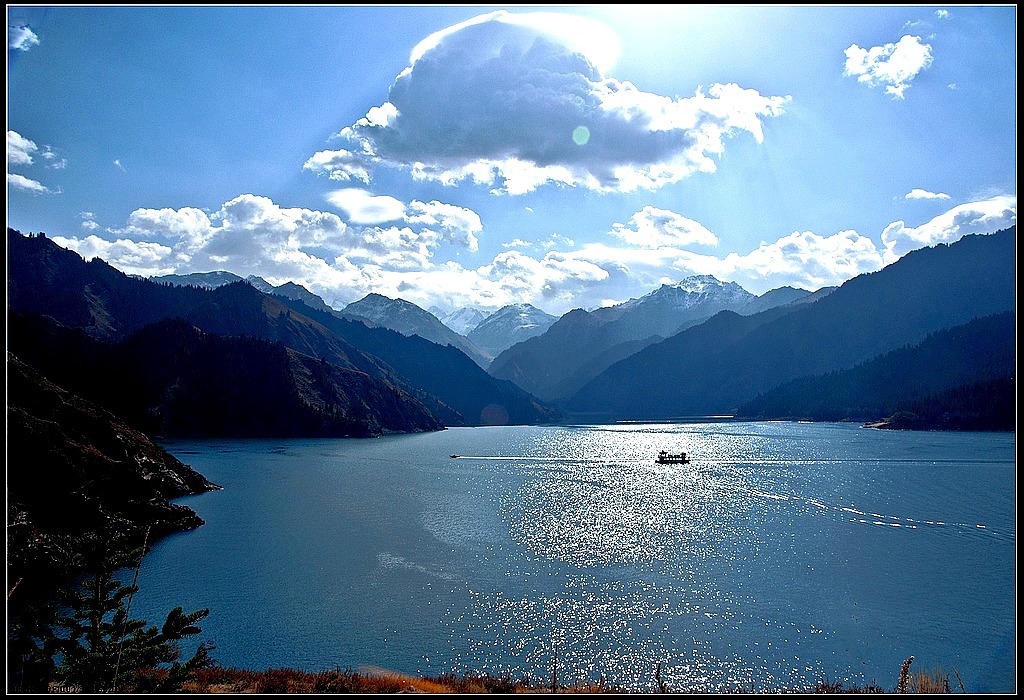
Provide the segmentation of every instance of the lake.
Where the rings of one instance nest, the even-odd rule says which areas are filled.
[[[206,520],[206,526],[161,540],[145,558],[132,613],[158,624],[171,607],[211,608],[200,638],[216,643],[215,660],[235,668],[384,669],[413,674],[485,672],[549,681],[556,664],[559,683],[604,680],[632,690],[654,690],[657,665],[669,689],[702,692],[808,687],[821,680],[895,688],[904,659],[915,656],[911,671],[942,667],[958,692],[955,668],[969,693],[1016,691],[1015,434],[879,431],[844,423],[712,422],[554,427],[480,427],[361,440],[216,440],[167,442],[172,453],[225,489],[180,500]],[[653,459],[659,450],[689,452],[689,465],[657,465]]]

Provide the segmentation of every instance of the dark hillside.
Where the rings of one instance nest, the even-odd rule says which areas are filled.
[[[379,358],[412,385],[439,399],[463,416],[469,425],[494,424],[532,424],[556,421],[560,415],[556,410],[542,403],[511,382],[494,378],[458,349],[433,343],[418,336],[406,336],[390,329],[368,326],[361,322],[342,318],[338,315],[314,310],[297,301],[287,301],[291,308],[321,324],[332,332],[366,353]]]
[[[1002,379],[1014,379],[1016,340],[1014,313],[1009,311],[931,334],[919,344],[898,349],[847,370],[794,380],[747,403],[737,412],[740,417],[776,419],[795,418],[832,421],[837,420],[875,421],[917,404],[929,396],[959,387]],[[1008,422],[1005,418],[998,421],[1002,426]]]
[[[95,340],[78,329],[67,329],[44,317],[15,315],[10,318],[11,346],[40,369],[149,434],[176,437],[362,437],[391,433],[442,429],[442,424],[419,402],[397,388],[376,381],[363,372],[348,369],[289,350],[283,344],[252,337],[219,336],[201,331],[181,319],[169,319],[148,326],[115,345]]]
[[[966,323],[972,319],[1015,309],[1015,228],[988,235],[968,236],[953,244],[914,251],[880,271],[852,279],[824,298],[779,316],[777,309],[741,318],[722,313],[707,322],[684,331],[613,365],[577,393],[566,405],[571,411],[614,418],[661,418],[677,416],[731,413],[750,400],[791,380],[848,368],[902,346],[922,342],[930,333]]]

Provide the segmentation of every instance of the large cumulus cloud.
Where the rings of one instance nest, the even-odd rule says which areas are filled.
[[[359,153],[365,163],[409,168],[414,177],[452,183],[468,178],[512,194],[527,192],[547,182],[584,186],[595,190],[620,191],[659,187],[700,171],[713,172],[727,137],[746,132],[759,141],[763,139],[762,118],[780,115],[788,98],[769,96],[731,84],[698,88],[691,97],[673,98],[643,92],[630,83],[603,76],[585,48],[566,41],[566,18],[561,19],[558,32],[545,29],[546,13],[536,22],[523,21],[525,16],[496,11],[427,38],[413,53],[412,62],[394,81],[387,100],[340,134],[356,145],[339,160],[336,176],[332,158],[320,153],[308,167],[341,179],[350,175],[352,153]]]

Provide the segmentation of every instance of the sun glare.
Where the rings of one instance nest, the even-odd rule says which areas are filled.
[[[615,65],[620,53],[620,42],[617,34],[606,24],[588,17],[550,12],[536,12],[514,13],[500,10],[472,18],[432,34],[417,44],[410,54],[410,63],[414,63],[428,51],[440,44],[446,37],[467,27],[490,21],[496,21],[528,27],[554,38],[585,56],[604,76]]]

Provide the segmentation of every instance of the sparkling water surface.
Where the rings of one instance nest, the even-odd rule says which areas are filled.
[[[1014,434],[878,431],[849,424],[722,422],[558,427],[485,427],[363,440],[182,440],[166,444],[171,452],[225,489],[180,500],[206,520],[206,526],[161,540],[145,558],[132,613],[156,623],[172,607],[211,608],[200,638],[216,643],[215,660],[236,668],[354,669],[373,667],[415,674],[487,672],[549,681],[555,667],[561,684],[603,680],[633,690],[654,690],[656,668],[670,689],[704,692],[806,688],[821,680],[895,688],[902,662],[913,654],[913,670],[941,667],[955,684],[954,667],[969,692],[1015,692],[1015,438]],[[689,452],[689,465],[658,465],[653,459],[659,450]]]

